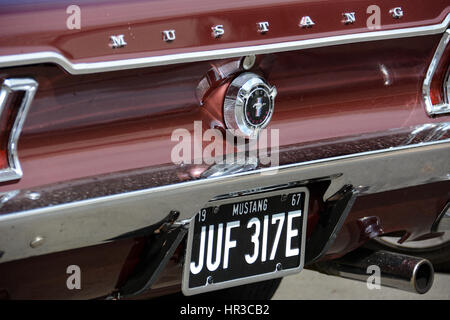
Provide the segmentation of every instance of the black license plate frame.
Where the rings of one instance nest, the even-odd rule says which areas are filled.
[[[182,290],[185,295],[193,295],[266,280],[282,277],[300,272],[304,265],[307,217],[308,213],[309,191],[306,187],[297,187],[236,197],[210,202],[203,208],[190,220],[182,282]],[[226,250],[225,246],[228,238],[228,245],[236,240],[236,245]],[[213,236],[209,240],[212,225]],[[222,244],[218,253],[217,244]],[[288,255],[296,252],[298,248],[298,255]],[[284,248],[285,257],[281,256]],[[297,229],[297,235],[292,236]],[[258,232],[258,237],[252,238]],[[259,219],[259,233],[257,224]],[[239,261],[240,257],[246,261]],[[213,249],[208,252],[209,246]],[[225,260],[228,261],[225,269]],[[220,261],[217,265],[218,255]],[[203,262],[200,264],[200,256]]]

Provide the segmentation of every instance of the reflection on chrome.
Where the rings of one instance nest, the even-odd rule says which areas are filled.
[[[442,139],[446,137],[446,135],[450,134],[450,122],[446,122],[442,123],[436,123],[426,124],[416,127],[410,134],[408,138],[405,143],[406,146],[412,143],[417,139],[420,139],[420,142],[424,142],[437,141]]]

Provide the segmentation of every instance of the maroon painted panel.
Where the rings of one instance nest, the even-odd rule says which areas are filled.
[[[174,129],[183,128],[193,132],[194,121],[203,121],[203,131],[215,125],[223,126],[221,115],[222,101],[226,83],[207,96],[202,107],[196,93],[198,84],[214,66],[223,64],[223,61],[185,64],[97,74],[72,76],[51,65],[4,69],[0,71],[0,78],[32,76],[37,79],[40,86],[30,110],[19,144],[19,154],[25,175],[18,183],[0,186],[0,192],[17,188],[26,189],[48,184],[115,172],[171,163],[171,150],[178,141],[170,141]],[[422,81],[441,35],[430,36],[372,42],[264,55],[260,56],[254,71],[261,74],[279,90],[274,115],[268,129],[280,129],[280,146],[340,138],[420,125],[448,121],[449,117],[428,118],[421,96]],[[229,78],[242,69],[234,67]]]
[[[395,233],[404,237],[404,239],[409,241],[431,233],[431,227],[439,214],[441,213],[450,198],[450,181],[442,182],[413,187],[358,197],[339,234],[331,248],[329,250],[325,259],[332,259],[340,257],[362,245],[370,239],[383,234]]]
[[[437,24],[441,22],[450,11],[448,0],[433,0],[433,5],[421,0],[412,0],[401,3],[405,15],[400,19],[394,19],[388,11],[393,8],[399,6],[398,2],[390,0],[363,0],[353,1],[339,0],[335,1],[321,0],[273,1],[269,0],[247,1],[238,0],[220,1],[203,0],[187,1],[174,0],[168,1],[147,1],[137,0],[129,1],[105,0],[95,2],[78,0],[77,4],[81,10],[81,29],[68,30],[66,23],[69,16],[66,12],[66,8],[73,3],[69,1],[39,2],[9,1],[1,3],[0,18],[0,55],[45,51],[59,52],[73,62],[100,61],[153,56],[175,53],[263,44],[369,31],[367,27],[368,8],[373,5],[380,6],[381,22],[380,30]],[[123,34],[127,47],[111,49],[110,36]],[[176,30],[176,40],[167,44],[162,39],[162,30]],[[316,24],[311,28],[303,29],[298,26],[302,16],[310,16]],[[356,12],[357,21],[353,24],[343,25],[343,12]],[[211,34],[211,27],[223,24],[225,31],[224,37],[214,38]],[[265,34],[258,33],[256,24],[261,21],[270,21],[270,31]]]
[[[132,238],[111,243],[35,257],[0,264],[0,294],[5,299],[91,299],[101,297],[114,291],[129,252],[135,243]],[[66,281],[72,273],[67,273],[67,268],[72,265],[79,266],[81,271],[81,289],[68,289]]]

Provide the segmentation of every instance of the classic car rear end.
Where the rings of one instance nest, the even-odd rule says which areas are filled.
[[[331,1],[121,1],[4,1],[0,6],[1,149],[0,266],[0,296],[6,299],[150,298],[182,291],[187,296],[201,293],[239,296],[261,298],[271,297],[281,277],[309,268],[334,275],[366,280],[367,266],[376,265],[381,269],[382,283],[423,294],[433,283],[433,264],[438,267],[450,262],[449,226],[450,174],[449,40],[450,4],[448,0],[424,1]],[[436,242],[417,251],[403,244],[432,238]]]

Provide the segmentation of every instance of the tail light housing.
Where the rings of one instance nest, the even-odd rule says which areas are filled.
[[[434,116],[442,114],[450,113],[450,87],[449,76],[450,48],[449,44],[450,40],[450,29],[447,29],[442,38],[434,55],[426,75],[423,86],[423,95],[427,112],[429,116]]]
[[[1,86],[0,93],[0,182],[15,180],[20,179],[23,175],[18,156],[18,142],[22,128],[24,124],[28,110],[34,97],[38,85],[35,80],[28,78],[15,78],[4,80]]]

